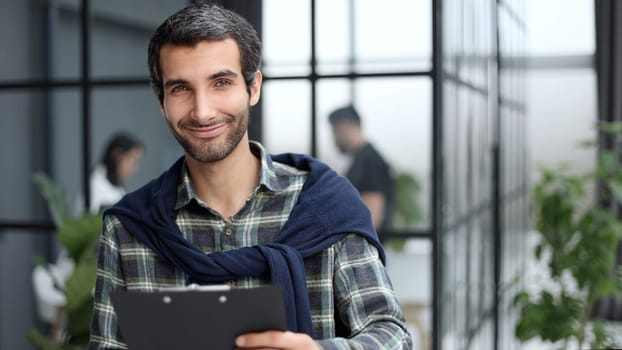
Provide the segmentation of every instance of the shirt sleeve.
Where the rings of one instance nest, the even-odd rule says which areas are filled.
[[[318,344],[325,350],[386,349],[399,350],[412,348],[412,341],[410,333],[405,327],[403,314],[385,269],[379,258],[378,251],[363,238],[356,235],[350,235],[340,243],[336,253],[334,287],[336,312],[337,316],[351,335],[347,338],[338,338],[319,340]]]
[[[98,251],[98,258],[97,275],[94,298],[94,305],[92,318],[90,339],[88,349],[93,350],[122,349],[127,349],[127,347],[118,331],[116,314],[112,306],[110,299],[110,293],[117,288],[125,288],[125,284],[121,267],[119,256],[119,245],[117,231],[124,228],[116,218],[107,216],[104,219],[103,231],[100,239]]]

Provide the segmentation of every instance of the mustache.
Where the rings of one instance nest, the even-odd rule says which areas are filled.
[[[207,123],[201,123],[193,119],[186,119],[182,120],[177,124],[181,128],[208,128],[222,124],[228,123],[233,121],[235,119],[231,116],[226,116],[211,120]]]

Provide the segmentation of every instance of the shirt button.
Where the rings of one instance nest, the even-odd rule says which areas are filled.
[[[227,236],[231,236],[232,234],[232,230],[231,228],[227,228],[225,231],[225,233]]]

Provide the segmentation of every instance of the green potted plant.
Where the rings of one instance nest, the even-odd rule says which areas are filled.
[[[541,179],[534,187],[535,226],[540,239],[534,250],[535,258],[546,263],[551,282],[534,294],[524,289],[514,296],[514,303],[520,314],[515,333],[519,340],[524,341],[537,337],[560,346],[566,350],[571,343],[583,350],[589,343],[589,348],[619,348],[622,344],[613,344],[613,339],[604,326],[604,320],[594,319],[592,311],[598,299],[611,296],[622,297],[622,268],[615,266],[616,250],[622,238],[622,219],[607,208],[597,203],[591,204],[588,189],[598,183],[602,184],[604,196],[615,196],[622,201],[622,165],[613,151],[601,150],[595,171],[584,174],[573,174],[568,167],[548,168],[543,170]],[[606,123],[599,126],[603,132],[622,137],[622,125]],[[585,144],[589,147],[594,147],[594,142]]]
[[[34,180],[47,202],[50,213],[57,227],[58,238],[62,246],[73,261],[75,267],[67,280],[57,284],[56,288],[60,289],[64,295],[66,302],[60,311],[62,332],[63,336],[51,338],[43,335],[36,329],[32,329],[28,335],[29,340],[41,349],[46,350],[71,350],[86,349],[88,343],[93,299],[92,292],[95,284],[97,259],[97,244],[101,230],[102,220],[101,214],[85,214],[78,218],[72,218],[62,189],[51,181],[48,177],[42,174],[35,174]]]
[[[415,175],[404,171],[402,172],[397,172],[394,177],[394,188],[393,211],[390,222],[390,229],[397,231],[406,231],[415,229],[422,219],[422,210],[419,202],[419,198],[421,190],[420,180]],[[407,239],[398,239],[394,238],[385,242],[385,246],[397,252],[403,252]]]
[[[395,230],[407,230],[415,228],[422,218],[422,210],[419,201],[419,197],[421,190],[421,186],[419,181],[415,175],[407,172],[398,172],[394,178],[395,190],[395,197],[393,203],[393,215],[391,219],[391,227]]]

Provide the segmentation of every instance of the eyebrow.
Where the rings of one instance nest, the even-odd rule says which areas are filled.
[[[214,73],[208,76],[208,80],[212,80],[225,77],[235,78],[239,77],[237,73],[228,69],[224,69],[222,70]],[[188,80],[184,79],[170,79],[172,80],[167,80],[164,84],[164,88],[168,88],[175,85],[182,84],[188,84],[189,82]]]
[[[171,80],[167,80],[164,84],[164,88],[168,88],[175,85],[183,84],[187,84],[189,83],[187,80],[183,79],[173,79]]]
[[[239,75],[235,72],[228,69],[224,69],[222,70],[217,72],[210,75],[208,78],[210,80],[216,79],[224,77],[237,78],[238,76]]]

